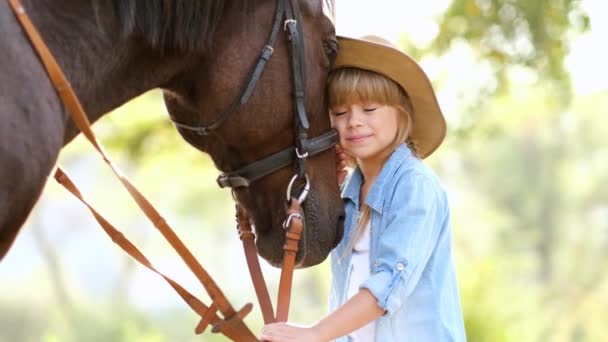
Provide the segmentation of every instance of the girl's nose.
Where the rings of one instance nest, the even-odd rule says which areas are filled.
[[[365,114],[358,108],[351,108],[348,118],[348,126],[351,127],[357,127],[361,125],[362,123],[363,114]]]

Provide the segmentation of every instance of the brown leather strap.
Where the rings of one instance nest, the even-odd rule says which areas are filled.
[[[59,168],[57,168],[54,175],[55,179],[83,203],[91,212],[100,225],[110,238],[124,250],[133,258],[146,267],[159,275],[167,281],[190,307],[202,317],[208,317],[211,323],[215,323],[221,320],[215,313],[216,309],[207,308],[199,299],[190,293],[172,279],[156,269],[140,250],[135,246],[119,231],[94,209],[82,195],[79,190],[67,175]],[[215,308],[213,304],[211,307]]]
[[[245,210],[237,205],[237,228],[243,244],[250,274],[263,315],[266,324],[273,322],[286,322],[288,317],[290,298],[295,260],[298,250],[298,245],[303,227],[301,208],[297,199],[292,198],[290,206],[287,211],[286,226],[286,240],[285,240],[283,261],[277,301],[277,313],[274,317],[272,306],[257,255],[257,250],[254,242],[255,236],[251,229],[250,219]]]
[[[255,235],[252,230],[249,217],[243,208],[237,204],[236,208],[237,228],[239,236],[242,241],[244,251],[249,271],[256,294],[263,316],[264,321],[266,324],[274,322],[274,316],[273,309],[269,294],[260,265],[255,244]]]
[[[55,174],[55,179],[83,203],[91,212],[100,225],[111,239],[127,253],[141,264],[164,278],[193,310],[202,317],[201,321],[194,332],[201,334],[210,323],[215,326],[222,324],[222,319],[216,315],[217,308],[214,302],[209,308],[202,303],[198,298],[191,294],[176,282],[156,269],[140,250],[134,245],[118,230],[112,225],[100,214],[89,203],[82,195],[79,190],[64,171],[57,167]],[[229,338],[240,341],[238,331],[233,331],[229,328],[222,331]]]
[[[277,311],[276,318],[273,314],[272,305],[269,297],[268,292],[260,266],[254,241],[255,236],[251,229],[250,220],[244,210],[237,205],[237,218],[239,234],[242,240],[251,277],[266,324],[273,322],[286,322],[288,317],[290,298],[295,260],[298,250],[298,245],[303,227],[302,220],[301,208],[298,200],[292,198],[290,207],[287,212],[287,217],[286,240],[285,240],[283,261],[277,301]]]
[[[210,323],[213,323],[215,317],[213,316],[216,316],[217,308],[213,302],[210,307],[208,309],[206,314],[202,315],[202,319],[201,320],[195,329],[195,334],[202,334]]]
[[[35,27],[27,15],[24,8],[18,0],[8,0],[19,21],[34,47],[47,71],[50,79],[63,102],[70,112],[76,125],[97,150],[101,150],[90,127],[90,123],[86,115],[80,115],[75,112],[84,112],[80,103],[65,76]]]
[[[8,0],[11,7],[41,59],[54,86],[76,125],[85,136],[102,156],[104,160],[110,167],[148,218],[177,252],[205,288],[214,303],[225,318],[225,322],[220,320],[215,323],[220,328],[216,329],[237,341],[257,341],[255,337],[242,320],[247,311],[248,304],[238,312],[235,311],[222,292],[214,281],[168,225],[164,219],[150,203],[128,180],[106,155],[97,140],[91,128],[90,123],[77,97],[59,66],[18,0]],[[145,266],[158,273],[135,247],[119,233],[117,234],[110,229],[113,233],[109,235],[126,251]],[[198,328],[207,320],[214,321],[214,317],[210,319],[205,314],[209,309],[193,303],[198,301],[177,289],[182,287],[162,275],[189,305],[198,307],[195,311],[200,314],[203,318]],[[101,215],[84,201],[97,219],[105,230],[110,225]],[[64,173],[59,168],[56,173],[56,178],[62,184],[69,184]],[[75,195],[78,189],[67,187]]]
[[[295,259],[297,254],[299,239],[300,241],[303,226],[302,223],[302,215],[300,205],[297,199],[292,197],[290,207],[287,212],[287,228],[285,244],[283,248],[284,252],[283,263],[278,292],[276,321],[285,323],[288,319],[293,273],[295,266]]]

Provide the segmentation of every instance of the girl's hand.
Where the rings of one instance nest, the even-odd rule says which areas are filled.
[[[348,157],[345,151],[338,145],[336,145],[336,150],[337,164],[336,163],[337,170],[337,176],[338,184],[341,185],[344,181],[346,177],[348,172],[345,168]]]
[[[260,338],[262,341],[277,342],[322,342],[318,332],[313,327],[297,326],[292,324],[280,322],[281,323],[272,323],[263,327]]]

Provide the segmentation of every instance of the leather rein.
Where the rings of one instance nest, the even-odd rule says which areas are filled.
[[[295,259],[303,226],[302,203],[306,198],[310,186],[306,170],[306,159],[333,147],[337,140],[336,131],[332,130],[313,139],[307,139],[308,121],[305,109],[305,56],[302,30],[297,0],[277,0],[277,9],[270,37],[253,72],[249,81],[238,98],[212,124],[205,126],[196,126],[180,123],[172,119],[178,128],[189,130],[205,135],[218,128],[240,105],[245,104],[251,95],[266,63],[272,55],[274,43],[284,16],[283,28],[287,32],[292,54],[292,66],[294,86],[295,127],[296,137],[295,146],[281,151],[234,171],[222,173],[217,179],[219,186],[236,188],[249,186],[253,182],[289,165],[295,165],[296,171],[287,188],[286,198],[288,207],[283,225],[286,231],[283,263],[275,316],[258,260],[250,219],[244,209],[237,205],[237,228],[243,244],[248,265],[265,323],[287,320]],[[212,326],[212,332],[221,333],[235,341],[259,341],[242,320],[252,311],[252,304],[248,303],[236,311],[216,283],[179,238],[161,215],[124,175],[107,156],[94,134],[82,106],[67,79],[25,11],[19,0],[8,0],[9,4],[40,58],[55,88],[76,126],[99,153],[147,217],[175,250],[207,291],[212,302],[209,307],[172,279],[156,269],[152,264],[126,237],[106,220],[83,196],[65,172],[59,166],[55,169],[54,178],[83,203],[89,209],[104,231],[128,254],[144,266],[162,277],[201,318],[195,330],[196,335],[203,333],[208,326]],[[295,180],[305,178],[305,186],[297,198],[291,194]]]

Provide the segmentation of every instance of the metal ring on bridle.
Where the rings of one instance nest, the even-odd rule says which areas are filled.
[[[306,183],[300,194],[298,198],[297,198],[299,203],[302,204],[306,198],[309,192],[310,188],[310,181],[308,176],[306,173],[305,177]],[[296,179],[300,178],[299,177],[296,173],[290,181],[286,192],[286,198],[287,202],[289,202],[293,196],[291,196],[291,193],[293,185]]]

